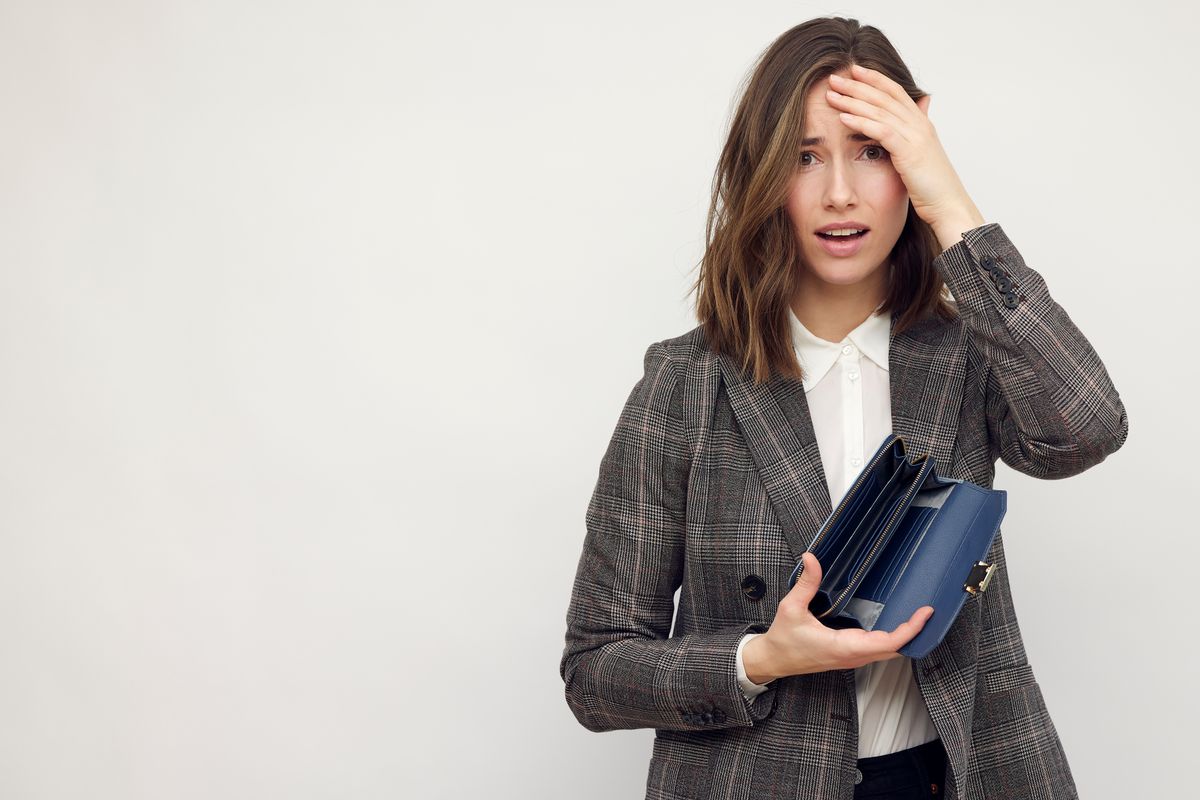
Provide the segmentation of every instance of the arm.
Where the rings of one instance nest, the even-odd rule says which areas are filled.
[[[730,625],[705,634],[694,633],[668,638],[674,613],[673,595],[681,584],[685,553],[685,511],[690,454],[684,426],[680,388],[682,366],[671,361],[663,345],[651,344],[644,358],[644,375],[632,389],[600,466],[598,480],[586,514],[587,529],[567,616],[566,642],[560,666],[568,704],[580,723],[591,731],[639,728],[706,730],[753,725],[773,714],[776,698],[774,687],[748,701],[741,692],[736,661],[739,641],[747,633],[765,631],[769,626],[759,623]]]
[[[938,234],[946,248],[933,262],[958,302],[959,312],[986,372],[986,410],[992,461],[998,457],[1015,470],[1038,478],[1061,479],[1083,472],[1119,449],[1127,437],[1128,423],[1124,406],[1095,350],[1059,304],[1051,297],[1043,277],[1026,263],[998,223],[988,223],[964,231],[958,240]],[[1009,296],[1001,290],[1003,278],[1012,283]],[[984,264],[991,264],[994,272],[986,271]]]

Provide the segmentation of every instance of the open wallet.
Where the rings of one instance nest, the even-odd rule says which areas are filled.
[[[898,650],[909,658],[922,658],[941,642],[966,601],[984,592],[997,564],[985,562],[1007,508],[1007,492],[937,475],[934,460],[927,454],[910,460],[902,437],[890,432],[820,528],[808,549],[817,557],[822,569],[821,583],[808,608],[827,627],[893,631],[923,606],[933,606],[934,612],[914,638]],[[787,585],[792,588],[803,569],[803,561],[793,570]]]

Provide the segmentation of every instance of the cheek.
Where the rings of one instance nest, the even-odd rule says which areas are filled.
[[[786,208],[792,223],[799,229],[803,230],[807,228],[809,223],[821,206],[819,197],[815,196],[811,190],[801,186],[794,185],[789,194]]]
[[[890,206],[903,205],[906,209],[909,197],[906,186],[898,173],[890,169],[887,174],[880,177],[877,187],[878,196],[883,205]]]

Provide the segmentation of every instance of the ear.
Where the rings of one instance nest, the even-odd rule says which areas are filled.
[[[931,95],[927,94],[917,100],[916,104],[921,111],[928,117],[928,109],[931,99]]]

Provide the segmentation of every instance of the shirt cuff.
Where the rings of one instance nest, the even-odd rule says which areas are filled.
[[[747,700],[751,700],[756,696],[767,690],[769,681],[765,684],[756,684],[748,679],[743,660],[743,648],[750,639],[763,634],[751,633],[742,637],[738,644],[736,657],[736,661],[738,681],[743,694]]]

